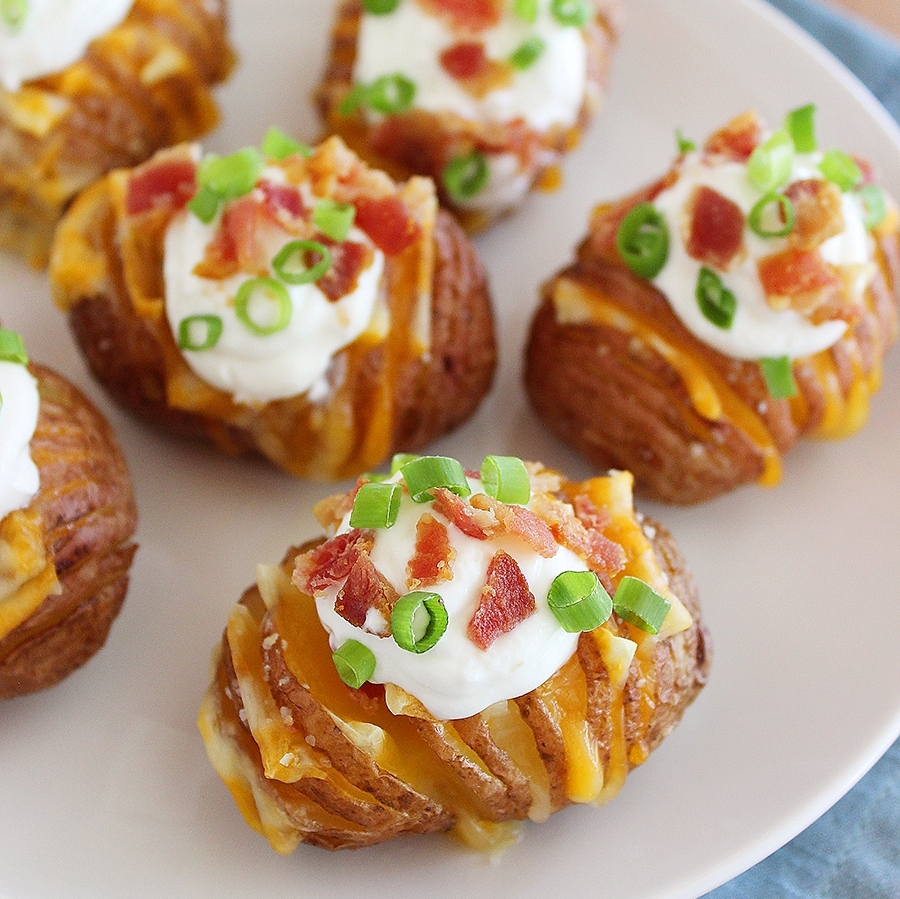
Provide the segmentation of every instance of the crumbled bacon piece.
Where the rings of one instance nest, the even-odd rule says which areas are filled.
[[[439,56],[440,65],[453,79],[461,80],[476,77],[483,73],[488,63],[488,59],[483,43],[474,41],[461,41],[445,49]]]
[[[522,506],[506,504],[484,494],[474,494],[469,501],[475,509],[490,512],[494,517],[496,523],[486,529],[487,535],[491,537],[506,534],[520,538],[544,558],[552,558],[558,550],[558,545],[549,527],[532,511]]]
[[[407,585],[410,590],[416,590],[423,586],[430,586],[451,579],[453,575],[451,565],[456,553],[450,542],[446,526],[427,512],[419,518],[416,527],[416,536],[414,552],[407,565]]]
[[[764,257],[757,262],[759,276],[768,304],[775,309],[791,308],[801,313],[807,313],[824,304],[832,302],[842,287],[842,281],[832,266],[825,261],[818,250],[803,250],[790,247],[784,251]]]
[[[402,252],[418,240],[421,233],[420,225],[411,215],[400,198],[396,196],[389,196],[376,199],[360,196],[354,200],[356,211],[355,223],[386,256],[395,256]]]
[[[261,275],[267,274],[268,260],[263,252],[258,238],[260,226],[264,213],[259,201],[253,196],[248,195],[230,203],[222,214],[220,225],[206,250],[203,260],[195,267],[194,272],[198,277],[220,280],[238,273]]]
[[[359,552],[354,560],[349,572],[335,599],[334,611],[354,626],[361,628],[366,626],[369,613],[373,609],[380,613],[379,619],[368,619],[368,630],[381,636],[388,636],[390,632],[389,626],[391,611],[399,595],[376,568],[367,552]]]
[[[149,163],[137,169],[129,176],[126,197],[126,210],[129,215],[138,215],[159,208],[180,209],[189,201],[196,191],[196,165],[191,159],[179,158],[167,159],[163,158]]]
[[[420,4],[434,15],[446,19],[452,29],[468,32],[477,32],[485,30],[497,24],[501,16],[504,0],[419,0]]]
[[[790,235],[790,243],[799,249],[812,250],[829,238],[844,231],[844,223],[840,188],[831,182],[820,179],[805,179],[794,182],[783,191],[793,204],[795,216],[795,226]]]
[[[472,642],[484,651],[500,636],[510,631],[536,611],[535,599],[520,568],[513,557],[501,550],[494,555],[488,566],[485,585],[482,589],[478,606],[467,627],[467,633]]]
[[[705,185],[700,185],[693,191],[687,205],[687,230],[686,249],[689,255],[702,263],[722,271],[727,271],[743,252],[744,214],[735,203],[717,191]]]
[[[295,220],[307,216],[307,211],[301,195],[297,188],[286,184],[278,184],[268,181],[262,181],[257,185],[263,196],[263,203],[266,210],[275,221],[281,224],[288,225],[292,224]]]
[[[711,135],[707,140],[704,146],[704,152],[711,155],[722,156],[740,162],[745,162],[762,140],[762,130],[761,123],[756,113],[750,111],[742,114]]]
[[[370,530],[356,529],[333,537],[297,558],[292,581],[305,594],[313,596],[344,580],[349,574],[354,563],[361,554],[368,554],[374,544],[374,536]]]
[[[494,516],[475,509],[463,499],[445,488],[436,488],[433,492],[434,497],[433,508],[445,517],[463,533],[476,539],[488,539],[488,530],[495,521]]]
[[[332,263],[328,271],[317,280],[316,284],[330,301],[335,302],[355,289],[361,272],[372,262],[372,251],[370,247],[355,241],[346,241],[338,243],[320,237],[321,242],[328,247],[332,255]]]

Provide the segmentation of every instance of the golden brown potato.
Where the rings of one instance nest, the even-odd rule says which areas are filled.
[[[590,0],[591,17],[579,27],[584,38],[585,80],[575,121],[565,125],[558,110],[529,123],[525,113],[505,114],[503,99],[485,103],[484,117],[471,112],[465,115],[430,101],[420,107],[418,94],[400,110],[371,118],[366,116],[366,102],[353,102],[361,86],[353,82],[363,10],[360,0],[342,0],[333,29],[330,59],[316,98],[327,132],[341,135],[358,154],[401,179],[416,173],[432,177],[438,185],[441,202],[453,211],[468,231],[477,231],[515,208],[530,188],[554,189],[561,179],[561,158],[575,146],[602,101],[613,49],[618,36],[621,8],[618,0]],[[534,40],[541,49],[525,69],[540,66],[543,54],[558,68],[545,82],[556,87],[554,103],[564,91],[560,84],[573,73],[564,58],[572,49],[553,56],[538,33],[495,4],[443,4],[435,2],[420,5],[426,14],[436,16],[459,41],[444,51],[434,69],[447,75],[468,98],[467,105],[474,108],[487,97],[532,90],[526,109],[550,102],[538,89],[515,84],[523,74],[511,60],[494,58],[486,51],[485,33],[503,18],[512,18],[511,31],[519,24],[525,48]],[[446,171],[454,162],[474,158],[487,161],[488,181],[477,189],[459,191]],[[417,72],[394,53],[390,63],[415,86]],[[422,40],[430,40],[431,28],[422,30]],[[405,32],[392,39],[403,42]],[[469,167],[466,182],[474,175]]]
[[[574,636],[575,653],[546,681],[525,694],[497,701],[475,714],[449,721],[435,718],[418,699],[396,685],[367,682],[355,690],[340,678],[331,657],[336,641],[323,626],[318,601],[297,587],[333,576],[347,579],[337,596],[346,596],[351,578],[341,561],[340,536],[288,551],[280,567],[259,567],[256,582],[233,608],[220,647],[214,652],[211,682],[198,717],[211,763],[225,782],[248,823],[285,854],[302,841],[331,849],[361,847],[405,834],[448,830],[474,849],[495,850],[516,839],[524,819],[539,821],[574,802],[600,805],[616,794],[627,776],[674,727],[707,680],[711,658],[710,638],[701,620],[695,585],[669,532],[632,510],[630,475],[622,472],[580,483],[565,482],[554,473],[532,465],[532,500],[526,510],[516,507],[526,523],[530,509],[564,542],[581,540],[580,552],[612,594],[626,575],[652,583],[672,599],[672,608],[657,635],[641,630],[614,613],[603,625]],[[353,500],[342,497],[321,504],[316,511],[329,532]],[[491,506],[500,521],[513,507],[493,504],[473,493],[472,508]],[[515,539],[527,544],[534,534],[527,524]],[[467,523],[487,521],[477,511]]]
[[[39,382],[39,420],[29,447],[40,476],[39,491],[26,509],[10,513],[0,521],[0,554],[5,595],[0,601],[0,697],[18,696],[52,686],[85,662],[102,647],[126,595],[130,565],[137,546],[131,541],[136,527],[136,510],[129,475],[124,458],[109,425],[94,406],[65,379],[45,367],[32,363],[29,370]]]
[[[15,92],[0,90],[0,244],[21,253],[35,265],[45,265],[55,225],[75,195],[111,169],[140,163],[161,148],[205,134],[217,124],[218,113],[210,88],[225,79],[234,65],[234,54],[228,41],[225,0],[137,0],[123,22],[91,43],[82,59],[58,73],[26,82]]]
[[[641,204],[652,203],[678,180],[681,160],[665,178],[620,202],[598,206],[574,261],[544,285],[541,303],[534,317],[525,354],[524,377],[531,404],[544,425],[600,469],[625,468],[635,473],[636,492],[652,499],[681,504],[698,503],[750,482],[774,485],[780,480],[782,456],[804,435],[839,438],[857,430],[866,420],[870,399],[880,386],[883,355],[897,337],[900,285],[900,220],[889,198],[885,218],[871,229],[872,262],[865,266],[821,264],[817,247],[800,249],[801,223],[793,235],[774,242],[769,260],[797,259],[818,267],[813,275],[822,277],[820,305],[809,314],[815,324],[844,319],[847,330],[831,347],[792,359],[793,395],[772,395],[758,359],[736,357],[715,348],[691,331],[674,309],[672,296],[628,267],[615,242],[624,216]],[[703,151],[707,160],[721,158],[731,141],[759,143],[757,118],[745,115],[712,136]],[[859,298],[849,300],[841,287],[861,270],[871,275]],[[801,210],[797,214],[800,223],[813,215]],[[817,190],[826,181],[807,181]],[[684,294],[694,303],[693,285]],[[797,309],[802,298],[788,297]],[[727,285],[729,266],[720,275]],[[735,158],[743,164],[747,157],[738,152]]]
[[[470,417],[491,385],[496,359],[493,319],[486,273],[472,245],[450,216],[436,208],[430,186],[421,178],[398,187],[381,174],[365,168],[336,138],[322,145],[310,158],[292,157],[283,164],[301,169],[304,176],[329,180],[337,167],[395,211],[378,221],[408,225],[412,243],[387,255],[380,289],[390,326],[373,336],[377,323],[333,355],[325,374],[326,388],[264,402],[242,402],[196,375],[187,364],[165,319],[166,289],[163,276],[164,232],[179,208],[156,197],[137,215],[127,211],[134,184],[145,185],[160,174],[163,191],[171,187],[171,173],[187,170],[188,195],[196,189],[188,148],[174,148],[132,172],[118,171],[83,194],[60,225],[49,270],[57,302],[70,316],[71,326],[95,376],[121,405],[163,429],[208,439],[226,452],[257,452],[294,474],[327,479],[346,478],[377,465],[399,445],[417,449]],[[246,274],[259,274],[258,263],[250,261]],[[302,219],[289,225],[296,230],[311,227]]]

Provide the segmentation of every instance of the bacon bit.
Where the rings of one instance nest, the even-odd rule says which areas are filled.
[[[805,250],[790,248],[782,252],[762,258],[757,263],[759,276],[768,304],[775,310],[790,308],[805,314],[824,304],[832,302],[841,289],[841,279],[832,266],[825,262],[818,250]]]
[[[335,599],[334,611],[355,627],[364,628],[370,610],[375,609],[381,614],[383,625],[379,628],[373,629],[371,620],[368,630],[381,636],[388,636],[390,632],[389,624],[391,611],[399,596],[397,592],[377,570],[367,552],[359,552],[354,560],[349,572]]]
[[[300,193],[296,188],[290,185],[277,184],[262,180],[257,186],[263,195],[263,203],[266,210],[275,221],[282,224],[293,224],[295,220],[309,215]]]
[[[821,179],[805,179],[792,183],[783,191],[793,204],[795,215],[795,226],[789,237],[791,245],[799,249],[810,250],[819,246],[827,239],[840,233],[844,227],[842,208],[841,192],[837,185]]]
[[[355,290],[361,272],[371,264],[373,256],[371,248],[363,244],[353,241],[337,243],[321,237],[320,241],[330,249],[332,256],[332,264],[328,271],[316,281],[316,284],[331,302],[335,302]]]
[[[622,570],[626,563],[626,555],[623,547],[606,536],[603,531],[611,522],[608,511],[599,509],[587,496],[580,494],[574,498],[573,503],[577,519],[585,528],[588,534],[590,543],[589,567],[595,570],[595,566],[601,566],[612,575]]]
[[[740,162],[745,162],[762,140],[762,130],[761,123],[755,112],[749,111],[737,117],[709,137],[704,146],[704,153],[711,155],[722,156]]]
[[[518,505],[505,504],[485,494],[474,494],[469,503],[476,509],[492,513],[497,524],[487,529],[487,535],[491,537],[506,534],[520,538],[544,558],[551,558],[556,555],[559,547],[550,529],[545,522],[530,510]]]
[[[430,586],[453,578],[451,565],[456,556],[456,550],[451,546],[446,526],[428,513],[424,513],[416,524],[416,539],[414,553],[407,564],[407,585],[410,590],[416,590],[423,586]]]
[[[436,488],[433,492],[434,497],[433,508],[445,517],[463,533],[476,539],[487,539],[489,535],[487,530],[495,524],[496,520],[492,514],[480,512],[460,497],[445,488]]]
[[[497,24],[500,20],[504,0],[419,0],[420,4],[433,15],[446,19],[452,29],[473,32],[483,31]]]
[[[356,529],[336,536],[305,553],[298,556],[296,561],[292,581],[305,594],[313,596],[344,580],[349,574],[357,558],[362,554],[368,554],[374,544],[374,536],[370,530]]]
[[[264,212],[258,200],[250,195],[229,203],[225,210],[218,229],[212,241],[207,247],[203,260],[194,269],[194,274],[199,277],[220,280],[240,272],[261,275],[266,273],[268,261],[264,257],[257,237]]]
[[[139,168],[129,176],[126,199],[126,210],[129,215],[138,215],[159,208],[182,209],[196,192],[196,165],[191,159],[163,159]]]
[[[743,241],[744,219],[742,211],[735,203],[712,188],[702,185],[694,190],[687,204],[687,229],[686,250],[692,258],[721,271],[727,271],[741,255],[744,248]]]
[[[440,55],[439,60],[442,67],[450,76],[457,80],[464,80],[477,77],[484,72],[488,64],[488,57],[483,43],[471,41],[462,41],[445,49]]]
[[[356,211],[355,223],[386,256],[395,256],[402,252],[417,241],[421,234],[420,225],[410,214],[402,200],[396,196],[389,196],[377,199],[361,196],[354,200]]]
[[[482,589],[478,606],[467,627],[467,633],[471,641],[484,651],[500,636],[510,631],[536,611],[536,603],[525,578],[514,558],[501,550],[494,555],[488,566],[485,585]]]

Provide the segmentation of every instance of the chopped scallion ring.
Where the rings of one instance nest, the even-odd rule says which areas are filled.
[[[815,104],[809,104],[790,111],[785,118],[785,128],[793,141],[796,152],[801,153],[813,153],[817,148],[814,126]]]
[[[325,235],[335,241],[340,242],[346,240],[355,219],[356,209],[351,203],[339,203],[327,197],[318,201],[313,209],[312,220],[315,226]]]
[[[759,361],[769,394],[775,399],[783,399],[795,396],[797,392],[797,386],[794,379],[791,359],[785,356],[770,358],[764,358]]]
[[[619,617],[642,630],[652,634],[658,634],[671,606],[670,602],[659,594],[645,582],[631,576],[624,576],[620,582],[613,598],[613,606]]]
[[[403,453],[397,453],[392,457],[390,471],[391,475],[396,474],[402,466],[411,461],[412,461],[421,457],[417,454]]]
[[[312,151],[310,147],[298,141],[282,130],[276,127],[272,127],[268,131],[263,140],[261,148],[264,155],[273,159],[282,160],[290,156],[297,154],[307,157],[311,155]]]
[[[288,326],[292,313],[292,304],[286,288],[282,283],[271,277],[260,277],[247,280],[242,283],[235,297],[235,313],[239,321],[252,333],[258,336],[267,336],[283,330]]]
[[[216,216],[223,201],[222,196],[210,187],[205,185],[200,187],[194,196],[187,204],[187,208],[201,221],[205,224],[210,224]]]
[[[358,689],[369,680],[375,670],[376,660],[374,653],[365,645],[355,639],[347,639],[332,655],[332,659],[339,676],[344,683],[353,689]]]
[[[221,336],[223,329],[222,319],[218,315],[210,314],[199,314],[186,317],[179,322],[178,337],[178,344],[181,349],[191,351],[201,351],[214,347]]]
[[[513,11],[516,16],[528,24],[532,24],[537,20],[538,12],[538,4],[537,0],[513,0]]]
[[[613,602],[599,580],[596,574],[590,571],[565,571],[556,576],[551,585],[548,594],[548,606],[565,632],[576,633],[592,630],[606,622],[612,613]]]
[[[259,151],[251,146],[222,157],[210,155],[203,159],[198,169],[197,178],[200,188],[207,187],[216,193],[225,201],[246,195],[255,187],[259,174],[263,167],[264,161]]]
[[[28,0],[3,0],[0,3],[0,17],[5,24],[12,30],[17,30],[21,27],[28,12]]]
[[[385,15],[394,11],[399,4],[399,0],[363,0],[363,6],[365,11],[373,15]]]
[[[451,159],[444,168],[442,174],[442,182],[447,192],[452,199],[458,201],[465,201],[478,195],[486,186],[489,176],[489,168],[486,156],[480,150],[474,150],[469,153]]]
[[[716,272],[706,266],[702,266],[699,273],[695,294],[699,307],[705,318],[718,327],[724,330],[730,329],[734,320],[737,304],[734,294],[724,286],[720,277]]]
[[[835,184],[843,191],[849,191],[859,185],[863,177],[862,171],[854,160],[847,154],[840,150],[832,149],[826,151],[819,165],[819,169],[824,177]]]
[[[371,482],[361,485],[356,494],[350,516],[349,523],[351,528],[390,528],[395,524],[398,516],[402,494],[402,486],[397,483]]]
[[[531,493],[530,478],[524,462],[518,457],[509,456],[487,455],[484,460],[480,470],[480,478],[487,494],[503,503],[524,505],[528,503]]]
[[[546,46],[544,41],[538,36],[532,36],[525,41],[510,55],[509,60],[510,64],[515,68],[521,70],[525,70],[534,64],[544,51]]]
[[[310,240],[294,240],[285,245],[272,260],[272,266],[279,278],[287,284],[295,285],[315,282],[329,270],[332,264],[332,254],[328,247],[318,241]]]
[[[22,337],[16,332],[6,328],[0,327],[0,361],[10,362],[23,365],[27,365],[29,360]]]
[[[365,105],[368,88],[362,84],[356,84],[342,99],[338,106],[338,111],[340,115],[346,117],[351,115],[358,110],[361,106]]]
[[[641,202],[631,209],[622,221],[616,235],[616,245],[623,259],[632,271],[639,276],[648,279],[655,277],[663,269],[668,257],[669,239],[668,228],[662,214],[649,202]]]
[[[748,178],[752,186],[764,194],[775,190],[787,182],[792,172],[794,157],[794,143],[789,133],[783,129],[776,132],[763,143],[755,148],[749,158],[747,165]]]
[[[440,456],[421,456],[405,463],[399,469],[414,502],[428,502],[432,497],[430,491],[435,488],[443,487],[460,496],[468,496],[471,492],[463,467],[456,459]]]
[[[788,196],[773,191],[766,194],[754,204],[748,216],[748,226],[758,237],[767,238],[784,237],[791,233],[795,226],[795,212],[794,205]]]
[[[391,630],[394,641],[404,650],[419,654],[427,651],[433,647],[445,633],[448,623],[448,615],[442,599],[436,592],[416,591],[400,597],[394,605],[391,614]]]
[[[394,115],[406,111],[412,106],[416,92],[415,83],[405,76],[399,73],[381,75],[367,89],[365,95],[365,101],[374,111],[389,115]]]
[[[680,129],[676,130],[676,141],[679,154],[683,154],[695,151],[697,148],[695,142],[684,137]]]
[[[590,16],[590,8],[587,0],[552,0],[551,7],[551,12],[554,18],[562,25],[581,27],[588,23]]]
[[[867,230],[872,230],[884,221],[887,216],[887,205],[884,193],[880,187],[874,184],[864,184],[856,192],[863,206],[864,214],[864,223]]]

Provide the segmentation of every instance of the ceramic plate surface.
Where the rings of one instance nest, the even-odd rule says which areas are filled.
[[[545,897],[565,886],[566,896],[612,899],[688,899],[721,884],[787,841],[846,792],[900,733],[900,681],[897,677],[900,487],[896,436],[900,417],[900,350],[891,355],[866,429],[845,442],[806,442],[787,457],[783,483],[775,489],[749,487],[693,510],[644,506],[673,530],[695,574],[716,650],[710,684],[678,727],[606,808],[572,808],[535,827],[495,864],[464,851],[444,837],[410,839],[350,854],[305,848],[281,858],[247,827],[207,761],[194,718],[208,678],[208,660],[232,604],[253,579],[256,562],[275,563],[289,544],[318,533],[309,506],[334,488],[300,482],[260,464],[234,461],[160,436],[113,408],[88,374],[40,275],[3,256],[0,260],[0,318],[23,333],[33,357],[59,368],[100,404],[118,431],[135,479],[141,519],[131,590],[106,647],[88,665],[49,692],[0,704],[0,895],[1,899],[373,896],[378,897]],[[522,348],[540,283],[568,260],[595,202],[621,196],[665,171],[674,153],[676,127],[697,140],[750,106],[776,125],[789,108],[816,102],[820,140],[872,159],[890,191],[900,198],[900,135],[887,116],[845,71],[778,13],[756,0],[630,0],[605,106],[580,148],[567,160],[562,190],[532,197],[520,213],[476,240],[491,274],[501,337],[501,367],[494,390],[474,419],[432,448],[476,467],[486,452],[514,452],[582,477],[590,470],[532,420],[521,385]],[[234,0],[233,25],[242,63],[223,92],[224,123],[207,145],[222,152],[257,141],[275,123],[313,141],[319,132],[309,97],[323,68],[332,5],[316,0]]]

